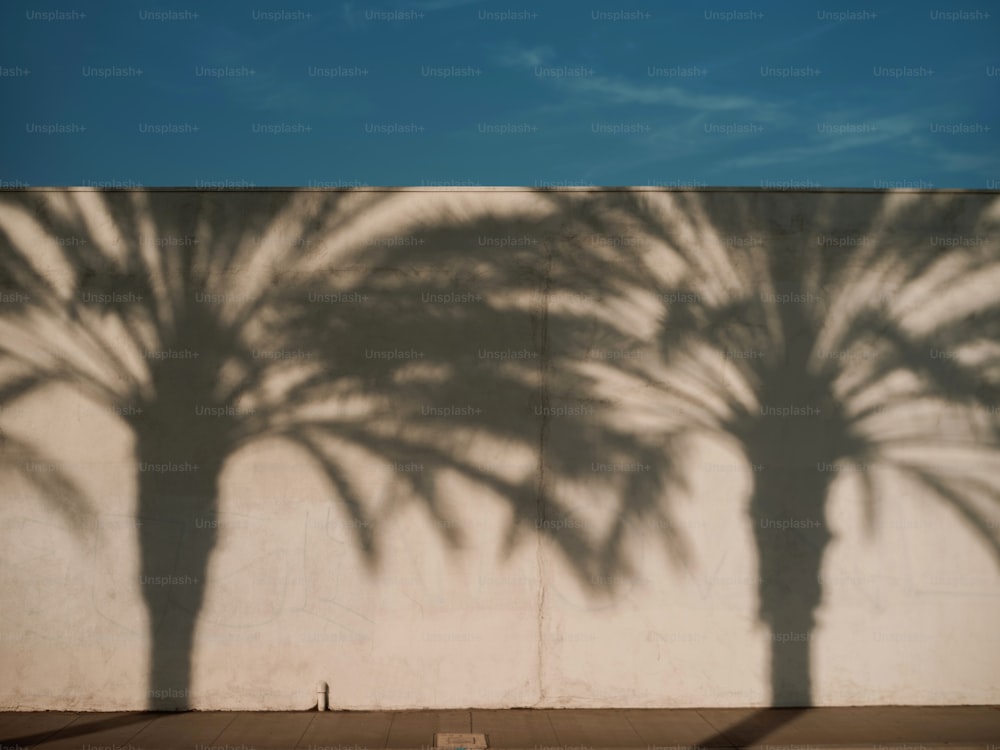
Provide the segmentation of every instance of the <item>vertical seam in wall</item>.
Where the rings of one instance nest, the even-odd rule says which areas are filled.
[[[543,555],[544,534],[538,532],[540,522],[545,519],[545,452],[547,439],[549,415],[548,411],[549,399],[549,346],[548,342],[549,302],[551,283],[551,247],[546,242],[545,249],[544,285],[542,289],[539,351],[540,367],[540,394],[542,410],[539,439],[538,480],[536,500],[536,561],[538,573],[536,671],[538,686],[538,704],[542,703],[545,697],[543,661],[544,647],[543,637],[544,627],[545,585]]]

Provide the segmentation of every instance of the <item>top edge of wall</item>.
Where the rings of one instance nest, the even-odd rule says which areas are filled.
[[[523,192],[692,192],[696,193],[709,192],[826,193],[934,193],[999,194],[1000,190],[981,188],[922,188],[918,187],[860,188],[834,187],[742,187],[668,186],[399,186],[311,187],[175,186],[107,186],[44,186],[0,187],[0,193],[9,192],[269,192]]]

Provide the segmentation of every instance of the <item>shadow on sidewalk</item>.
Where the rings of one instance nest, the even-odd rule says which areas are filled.
[[[719,730],[712,735],[696,743],[695,747],[702,748],[709,748],[725,746],[743,747],[757,742],[768,737],[776,731],[809,710],[808,708],[768,708],[758,710],[729,727]]]
[[[157,713],[146,711],[82,722],[83,716],[79,716],[67,726],[57,729],[16,737],[5,737],[0,740],[0,747],[28,748],[49,740],[57,739],[61,740],[88,735],[102,731],[155,720]]]

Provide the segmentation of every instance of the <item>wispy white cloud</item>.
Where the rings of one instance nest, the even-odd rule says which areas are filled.
[[[761,109],[762,104],[756,100],[746,97],[723,94],[708,94],[694,93],[675,86],[641,86],[624,80],[601,76],[568,79],[567,82],[576,92],[589,94],[599,103],[657,105],[666,105],[682,109],[702,111],[720,111],[750,109]]]
[[[832,158],[842,154],[882,145],[905,144],[908,148],[914,146],[912,142],[917,121],[909,115],[880,118],[867,118],[860,113],[837,112],[824,117],[819,122],[799,123],[800,127],[807,124],[811,131],[801,141],[803,145],[791,148],[779,143],[777,147],[769,150],[759,149],[752,155],[734,158],[728,161],[729,166],[740,168],[770,167],[790,163],[813,163],[824,158]],[[826,132],[820,131],[820,126],[828,128]]]
[[[546,76],[539,78],[553,87],[566,92],[571,108],[591,106],[619,105],[663,106],[703,113],[720,111],[753,110],[763,116],[763,112],[775,109],[770,104],[745,96],[696,92],[674,85],[640,85],[620,77],[590,74],[586,75]],[[495,55],[493,60],[502,66],[533,71],[537,68],[555,65],[553,49],[547,46],[537,46],[532,48],[508,47]],[[588,67],[566,64],[568,68]]]

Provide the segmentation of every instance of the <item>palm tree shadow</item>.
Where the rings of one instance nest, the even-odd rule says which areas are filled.
[[[993,467],[1000,452],[995,404],[1000,393],[1000,374],[990,348],[996,340],[1000,303],[980,282],[1000,270],[1000,257],[989,243],[943,248],[930,241],[955,219],[977,236],[995,236],[995,197],[967,195],[872,196],[829,193],[793,197],[777,193],[622,194],[604,204],[602,234],[637,237],[651,250],[643,261],[651,281],[643,288],[664,300],[657,337],[660,356],[654,365],[626,363],[637,383],[653,387],[670,399],[681,416],[663,427],[668,451],[676,450],[678,434],[716,436],[737,447],[753,470],[748,510],[758,558],[758,619],[769,631],[771,706],[812,706],[811,656],[817,612],[823,599],[822,561],[832,538],[825,513],[834,485],[849,475],[860,487],[868,535],[874,534],[884,472],[921,487],[956,512],[1000,563],[1000,539],[994,517],[1000,492]],[[932,449],[918,456],[912,450],[923,443]]]
[[[155,711],[188,710],[199,616],[205,605],[210,560],[219,540],[219,487],[227,460],[255,440],[287,440],[310,458],[349,520],[355,544],[369,570],[377,575],[381,553],[373,511],[345,447],[365,455],[370,465],[419,463],[426,470],[396,475],[404,490],[390,514],[415,501],[440,530],[443,543],[457,549],[465,540],[438,488],[440,478],[457,475],[509,507],[503,552],[510,555],[521,538],[541,533],[567,559],[585,587],[620,562],[620,541],[544,523],[568,513],[532,472],[516,475],[482,457],[501,448],[535,452],[540,476],[590,479],[590,462],[609,444],[624,455],[639,450],[628,431],[566,418],[571,431],[588,435],[568,449],[546,450],[546,406],[560,386],[559,363],[578,356],[575,333],[553,345],[548,330],[621,332],[587,310],[550,309],[548,292],[557,277],[563,291],[613,278],[614,267],[596,261],[587,273],[559,271],[576,261],[555,252],[568,221],[548,210],[543,194],[526,202],[527,209],[502,211],[404,194],[259,192],[5,192],[1,225],[3,286],[29,302],[6,312],[2,324],[15,335],[0,347],[0,357],[20,374],[1,393],[6,403],[43,392],[46,385],[65,382],[102,407],[113,407],[134,438],[141,592],[149,628],[147,707]],[[79,511],[81,496],[66,478],[52,494],[69,513]],[[533,237],[531,248],[512,252],[481,238]],[[651,509],[659,485],[654,481],[632,491]],[[48,327],[61,327],[62,337],[39,336]]]

